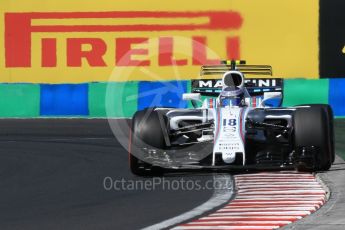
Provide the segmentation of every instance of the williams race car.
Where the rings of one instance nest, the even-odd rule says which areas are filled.
[[[192,92],[183,94],[183,99],[191,101],[194,108],[183,109],[175,108],[149,108],[136,112],[133,117],[130,137],[129,162],[132,173],[143,176],[160,173],[168,169],[176,170],[181,169],[237,170],[266,169],[296,169],[300,171],[311,171],[328,170],[334,160],[334,150],[333,115],[331,107],[326,104],[308,104],[291,107],[281,107],[283,91],[283,79],[277,78],[272,78],[272,67],[265,65],[246,65],[244,61],[225,61],[218,65],[201,66],[201,79],[191,80]],[[245,75],[270,75],[266,78],[245,78]],[[210,76],[218,75],[218,80]]]

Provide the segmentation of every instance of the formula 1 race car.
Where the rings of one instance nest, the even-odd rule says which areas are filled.
[[[192,80],[192,93],[183,94],[183,100],[190,100],[194,108],[181,109],[177,108],[149,108],[136,112],[133,117],[130,137],[129,162],[132,173],[143,176],[160,173],[167,169],[218,169],[222,170],[281,169],[296,169],[300,171],[311,171],[328,170],[334,160],[334,150],[333,115],[331,107],[326,104],[308,104],[291,107],[281,107],[283,91],[283,79],[277,78],[272,78],[272,67],[265,65],[246,65],[244,61],[224,61],[219,65],[201,66],[201,76],[207,75],[207,79],[200,79]],[[271,75],[266,78],[251,78],[245,79],[244,75]],[[218,79],[209,77],[216,75]]]

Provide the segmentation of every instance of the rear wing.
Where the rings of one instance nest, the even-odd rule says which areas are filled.
[[[224,65],[217,65],[203,66],[201,67],[200,76],[209,75],[221,75],[228,71],[233,70],[237,70],[241,72],[246,75],[267,75],[272,76],[273,72],[272,71],[272,67],[268,65],[243,65],[245,64],[236,65],[233,69],[234,66],[226,64]]]
[[[226,60],[228,61],[223,61],[218,65],[205,65],[201,67],[200,76],[211,75],[218,75],[216,79],[202,79],[192,80],[192,92],[200,94],[206,96],[218,96],[221,91],[222,87],[222,75],[227,72],[231,70],[235,70],[239,71],[245,75],[265,75],[272,76],[273,74],[271,66],[267,65],[246,65],[246,62],[243,60]],[[245,78],[245,87],[251,96],[263,96],[264,92],[281,92],[283,95],[283,83],[284,83],[282,78],[274,78],[270,77],[266,78],[261,77],[257,78]]]

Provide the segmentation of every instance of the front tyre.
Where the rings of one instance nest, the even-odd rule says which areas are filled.
[[[132,119],[132,124],[130,132],[129,155],[129,166],[132,173],[139,176],[158,176],[163,173],[163,169],[157,166],[151,164],[142,160],[144,157],[143,147],[153,148],[158,149],[163,149],[166,147],[163,132],[163,127],[161,127],[161,123],[160,119],[164,119],[164,115],[161,114],[153,109],[149,108],[135,113]]]
[[[333,111],[330,105],[326,104],[305,104],[299,106],[307,106],[315,108],[319,108],[323,109],[326,113],[327,119],[329,122],[329,127],[330,127],[328,135],[330,136],[331,140],[330,150],[331,152],[331,159],[332,163],[334,163],[335,157],[335,148],[334,139],[335,141],[334,134],[334,118]]]
[[[297,108],[294,114],[293,124],[294,130],[294,144],[295,150],[298,154],[299,159],[297,163],[297,169],[301,171],[312,171],[319,170],[324,171],[328,170],[331,166],[332,162],[332,146],[331,148],[332,140],[329,134],[331,131],[330,123],[330,118],[324,109],[319,107],[310,107],[308,108]]]

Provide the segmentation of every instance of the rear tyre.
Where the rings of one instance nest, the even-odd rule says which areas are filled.
[[[311,171],[320,170],[324,171],[328,170],[331,166],[332,162],[332,158],[331,147],[332,141],[330,135],[329,135],[331,127],[330,126],[330,119],[326,112],[323,108],[319,107],[310,107],[308,108],[297,108],[294,114],[293,124],[294,130],[294,141],[295,149],[299,154],[300,160],[297,164],[297,169],[301,171]],[[310,156],[309,158],[304,155],[303,150],[305,150]]]
[[[163,127],[159,124],[161,124],[159,116],[163,116],[153,109],[146,109],[141,111],[136,112],[132,119],[132,125],[130,134],[129,153],[129,164],[131,172],[136,175],[141,176],[159,176],[163,173],[163,169],[157,166],[151,164],[142,160],[144,153],[142,149],[145,147],[160,149],[164,149],[166,147],[163,132]]]

